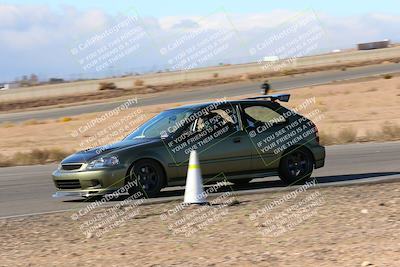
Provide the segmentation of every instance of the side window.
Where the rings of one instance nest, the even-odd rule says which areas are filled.
[[[227,133],[239,130],[238,120],[237,119],[236,112],[230,107],[223,108],[212,110],[206,115],[199,118],[196,123],[195,130],[197,132],[208,131],[210,134],[221,129],[225,129]]]
[[[247,122],[247,125],[252,126],[259,122],[264,123],[274,124],[281,123],[285,122],[286,120],[282,115],[271,109],[265,106],[250,106],[244,108],[244,112],[245,118]]]

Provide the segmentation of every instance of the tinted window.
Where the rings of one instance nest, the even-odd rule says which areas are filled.
[[[164,131],[167,135],[173,133],[179,129],[186,126],[186,124],[190,124],[190,121],[187,121],[187,119],[193,112],[193,110],[187,109],[174,109],[165,111],[157,115],[142,125],[125,138],[127,140],[131,139],[140,138],[160,138],[160,136]]]
[[[265,106],[251,106],[249,107],[245,107],[244,110],[245,116],[249,125],[251,126],[253,124],[257,122],[268,123],[281,123],[286,121],[284,117],[282,115],[275,111]]]

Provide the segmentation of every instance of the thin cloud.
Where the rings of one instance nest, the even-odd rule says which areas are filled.
[[[51,70],[66,74],[83,72],[79,65],[74,62],[69,49],[78,41],[85,39],[112,26],[122,19],[121,15],[111,15],[99,9],[80,11],[71,6],[61,6],[56,10],[44,5],[22,5],[0,4],[0,54],[1,58],[12,63],[12,69],[9,68],[2,73],[0,79],[9,79],[16,76],[33,72],[44,73]],[[156,18],[152,17],[141,18],[147,31],[157,45],[150,46],[123,65],[118,66],[122,68],[145,66],[165,65],[165,59],[160,54],[156,46],[163,46],[163,43],[177,38],[181,32],[203,29],[214,30],[220,30],[226,28],[233,29],[244,42],[230,45],[232,49],[237,49],[236,53],[227,54],[221,53],[215,61],[235,63],[234,60],[223,58],[234,54],[244,62],[248,56],[248,48],[243,48],[243,44],[249,46],[260,38],[264,39],[266,34],[281,24],[300,13],[292,10],[274,10],[264,13],[242,14],[228,14],[221,12],[203,18],[198,16],[180,16]],[[398,26],[400,22],[400,16],[378,13],[373,13],[349,17],[341,17],[319,12],[318,16],[322,27],[327,32],[327,36],[322,46],[327,49],[354,47],[356,43],[384,39],[398,38],[400,34]],[[57,66],[47,66],[55,57],[58,61]]]

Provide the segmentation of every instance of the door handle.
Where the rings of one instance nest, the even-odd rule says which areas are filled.
[[[236,143],[240,143],[241,142],[241,138],[239,137],[235,137],[234,139],[233,137],[233,142]]]

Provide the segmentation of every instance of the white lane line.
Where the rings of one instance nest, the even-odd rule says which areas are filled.
[[[62,212],[73,211],[77,209],[66,209],[64,210],[49,211],[45,212],[29,213],[25,214],[13,215],[8,216],[0,217],[0,221],[2,219],[19,218],[22,217],[26,217],[40,215],[45,215],[47,214],[60,213]]]

